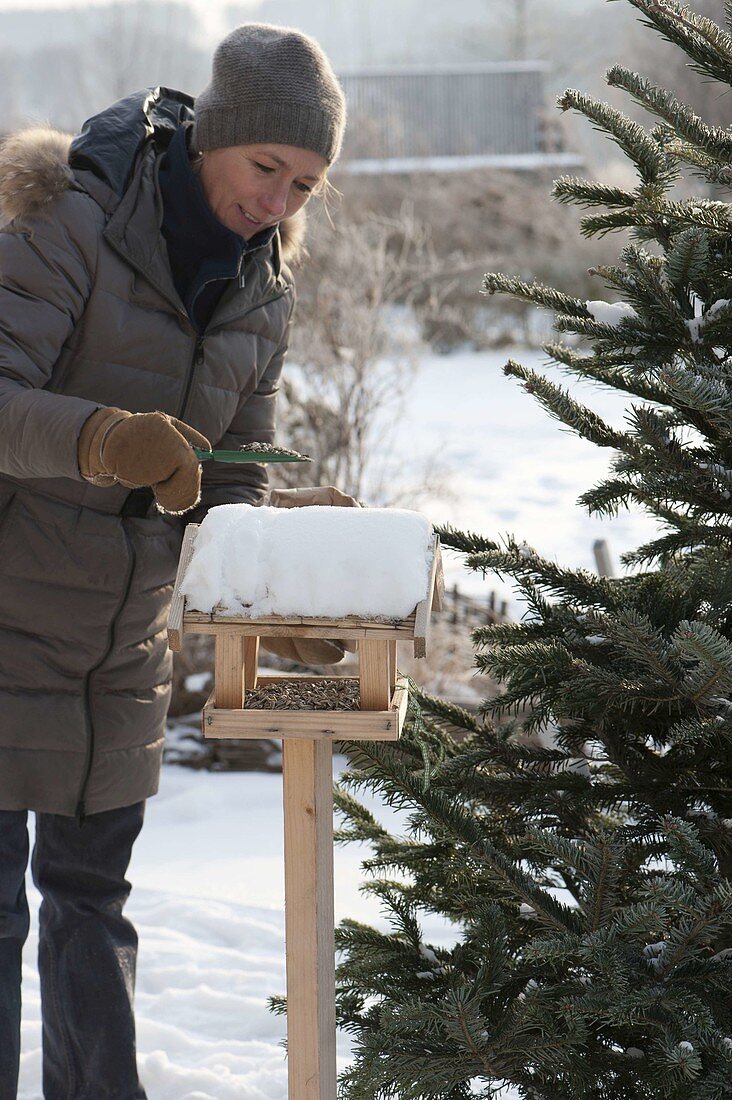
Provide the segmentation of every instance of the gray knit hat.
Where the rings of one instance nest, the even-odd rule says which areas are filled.
[[[261,23],[250,23],[239,26],[220,43],[214,54],[212,80],[196,99],[191,144],[196,152],[236,145],[268,142],[293,145],[315,151],[332,164],[340,151],[346,111],[344,94],[326,56],[316,41],[296,29]]]

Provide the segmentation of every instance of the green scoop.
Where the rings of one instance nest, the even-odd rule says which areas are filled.
[[[207,450],[195,447],[194,451],[200,462],[215,461],[233,463],[308,462],[312,461],[310,457],[293,451],[272,449],[252,450],[243,449],[239,450]]]

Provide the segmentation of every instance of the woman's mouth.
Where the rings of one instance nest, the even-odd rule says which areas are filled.
[[[262,223],[256,219],[253,218],[244,208],[237,204],[240,211],[246,222],[253,227],[259,227]]]

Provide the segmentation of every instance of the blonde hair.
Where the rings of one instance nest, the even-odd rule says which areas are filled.
[[[327,175],[322,178],[322,182],[313,193],[322,199],[322,206],[331,228],[335,228],[330,209],[329,200],[337,198],[340,202],[343,197],[342,193],[331,183]]]

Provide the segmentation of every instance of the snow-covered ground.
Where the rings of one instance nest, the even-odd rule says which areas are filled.
[[[137,993],[139,1065],[149,1100],[286,1100],[285,1020],[267,1010],[267,996],[285,993],[284,882],[281,776],[261,773],[207,773],[165,765],[159,795],[148,802],[145,825],[134,851],[129,877],[134,886],[127,910],[140,935]],[[40,999],[36,968],[38,895],[28,878],[28,890],[34,919],[24,958],[24,996],[23,1049],[19,1100],[41,1100]],[[371,851],[363,844],[335,848],[335,922],[347,916],[390,930],[374,899],[359,893],[360,863]],[[450,925],[434,917],[424,921],[425,943],[450,944],[456,939]],[[400,827],[398,814],[365,797],[361,798],[388,828]],[[350,1039],[338,1036],[338,1071],[349,1062]],[[346,758],[335,756],[334,778],[344,769]]]
[[[607,471],[613,454],[584,441],[546,413],[534,397],[525,392],[517,379],[504,376],[502,368],[509,357],[548,376],[616,427],[625,428],[624,412],[631,399],[595,384],[579,383],[548,364],[544,353],[518,348],[485,352],[458,352],[448,356],[430,355],[423,357],[400,424],[395,451],[403,456],[402,473],[407,480],[430,454],[451,467],[449,484],[457,499],[450,504],[436,499],[422,506],[435,522],[447,522],[495,538],[510,533],[532,545],[537,552],[566,566],[596,570],[592,548],[595,538],[608,540],[617,571],[621,553],[646,541],[656,528],[649,518],[637,513],[622,513],[615,519],[592,518],[575,503],[580,494],[596,484]],[[511,595],[495,578],[484,580],[467,572],[458,558],[448,554],[448,581],[480,595],[490,588]]]

